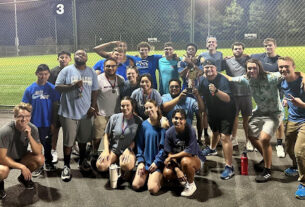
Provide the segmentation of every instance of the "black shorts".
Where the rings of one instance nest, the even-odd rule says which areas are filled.
[[[228,119],[221,118],[210,116],[208,116],[208,122],[210,127],[213,132],[218,132],[227,135],[231,135],[232,133],[233,126],[235,117],[233,115],[232,118],[226,118]]]

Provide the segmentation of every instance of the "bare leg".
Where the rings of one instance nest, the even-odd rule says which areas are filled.
[[[232,164],[232,157],[233,149],[232,142],[230,138],[230,135],[221,134],[221,138],[223,149],[224,157],[226,165],[227,165],[231,166]]]

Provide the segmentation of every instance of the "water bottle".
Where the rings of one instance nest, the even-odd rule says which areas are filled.
[[[241,158],[241,175],[248,175],[248,160],[247,153],[245,152],[243,152]]]

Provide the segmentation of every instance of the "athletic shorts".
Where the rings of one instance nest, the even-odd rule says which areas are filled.
[[[64,146],[69,147],[73,147],[74,143],[76,139],[79,143],[86,143],[91,141],[92,139],[92,132],[93,122],[91,118],[85,118],[80,120],[76,120],[67,118],[60,116],[60,121],[62,126],[63,132],[63,142]]]
[[[214,132],[218,132],[223,134],[228,135],[232,134],[232,131],[235,117],[233,115],[231,119],[223,119],[211,116],[208,116],[208,122],[210,127],[213,133]]]
[[[105,129],[107,125],[107,123],[110,117],[108,116],[99,116],[101,115],[97,116],[94,120],[94,138],[97,139],[102,139],[105,133]]]
[[[234,100],[236,109],[236,116],[240,115],[239,114],[240,111],[242,115],[243,116],[251,116],[252,114],[252,97],[250,96],[234,96]]]
[[[266,133],[272,137],[278,128],[282,120],[283,114],[283,113],[266,116],[258,115],[254,113],[252,117],[250,118],[248,123],[249,127],[248,129],[249,131],[249,137],[252,137],[259,138],[259,136],[261,132],[262,131]]]

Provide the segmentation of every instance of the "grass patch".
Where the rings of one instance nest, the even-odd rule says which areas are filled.
[[[26,87],[36,80],[35,72],[38,65],[43,63],[48,65],[51,69],[52,68],[58,65],[56,54],[52,55],[27,56],[17,57],[10,57],[0,58],[0,105],[14,105],[20,102],[22,98],[23,93]],[[277,53],[282,56],[291,56],[295,61],[297,66],[297,70],[305,72],[305,69],[301,68],[305,63],[305,47],[277,47]],[[93,53],[88,53],[88,60],[87,65],[91,67],[99,60],[101,59],[97,54]],[[246,48],[244,53],[247,54],[261,53],[264,52],[264,48]],[[229,48],[220,48],[219,51],[223,52],[224,56],[231,56],[233,51]],[[186,52],[183,50],[177,50],[176,52],[180,57]],[[163,51],[152,51],[151,54],[163,54]],[[139,54],[136,52],[128,52],[128,54],[133,55]],[[203,52],[207,50],[199,50],[197,53],[198,55]]]

